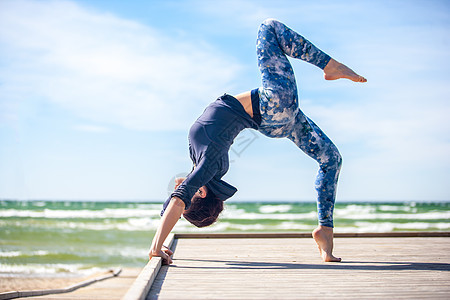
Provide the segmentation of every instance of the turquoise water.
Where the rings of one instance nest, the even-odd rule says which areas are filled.
[[[25,274],[53,275],[86,274],[113,267],[142,267],[147,261],[147,252],[160,218],[161,203],[125,202],[92,202],[34,201],[0,201],[0,274],[11,276],[21,276]],[[450,202],[430,203],[409,202],[401,203],[357,202],[359,203],[337,203],[335,211],[335,232],[380,232],[403,231],[450,231]],[[247,202],[243,203],[229,202],[219,222],[211,227],[200,229],[194,227],[182,219],[175,227],[176,232],[302,232],[311,232],[317,224],[316,203]]]

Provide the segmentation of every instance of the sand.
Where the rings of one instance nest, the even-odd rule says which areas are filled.
[[[80,283],[80,282],[91,279],[104,276],[111,273],[107,271],[105,272],[100,272],[87,276],[76,276],[76,275],[60,277],[49,277],[48,275],[44,276],[23,274],[23,276],[0,275],[0,293],[6,292],[17,291],[42,290],[47,289],[56,289],[65,288],[74,284]],[[129,274],[130,273],[137,275],[140,269],[127,268],[125,273]]]
[[[85,277],[70,277],[66,278],[56,277],[10,277],[0,276],[0,292],[21,291],[35,290],[52,289],[64,288],[71,285],[85,280]]]

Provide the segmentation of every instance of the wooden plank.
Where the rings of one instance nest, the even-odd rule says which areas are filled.
[[[159,257],[152,257],[148,264],[144,268],[122,299],[123,300],[140,300],[145,299],[161,267],[162,263],[162,259]],[[164,244],[169,248],[171,248],[174,240],[174,234],[170,234],[166,240]]]
[[[323,263],[319,256],[313,239],[294,239],[291,235],[280,238],[260,238],[267,235],[256,234],[258,237],[243,239],[243,235],[232,238],[230,234],[220,240],[216,234],[213,238],[197,238],[192,234],[187,239],[177,233],[175,243],[174,265],[162,267],[148,294],[147,299],[316,299],[378,299],[382,298],[409,299],[425,298],[450,299],[450,240],[446,237],[394,237],[396,236],[362,238],[342,237],[335,240],[335,254],[345,254],[342,263]]]

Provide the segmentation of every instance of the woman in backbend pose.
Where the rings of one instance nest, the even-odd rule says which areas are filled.
[[[272,138],[287,138],[294,142],[301,150],[318,162],[319,169],[316,181],[318,216],[319,224],[312,234],[318,246],[322,258],[325,262],[342,260],[332,255],[333,243],[333,212],[338,178],[342,160],[337,148],[318,126],[299,109],[297,88],[293,70],[286,55],[306,61],[322,69],[326,80],[346,78],[356,82],[366,82],[365,78],[360,76],[344,65],[334,60],[300,35],[276,20],[268,19],[262,23],[259,29],[257,41],[257,50],[258,64],[262,78],[262,87],[240,94],[235,97],[225,94],[209,105],[189,130],[189,144],[190,156],[193,162],[193,169],[187,177],[177,179],[175,190],[164,204],[161,222],[152,242],[149,257],[160,256],[169,265],[172,261],[169,255],[173,253],[162,244],[182,214],[189,221],[199,227],[208,226],[215,222],[223,208],[223,202],[238,190],[222,180],[229,167],[228,152],[235,137],[245,128],[253,128]]]

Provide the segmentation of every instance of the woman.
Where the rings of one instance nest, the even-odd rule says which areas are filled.
[[[171,251],[162,244],[182,214],[189,221],[199,227],[207,226],[215,222],[223,207],[223,202],[238,190],[221,179],[228,170],[228,151],[238,133],[246,128],[253,128],[270,137],[277,138],[286,137],[291,140],[302,150],[319,163],[319,170],[316,181],[319,226],[312,233],[317,244],[322,258],[326,262],[333,261],[337,262],[342,260],[332,255],[333,243],[333,213],[337,182],[341,164],[341,157],[336,147],[314,122],[309,119],[299,108],[297,90],[294,74],[286,55],[306,61],[322,69],[326,80],[346,78],[356,82],[366,82],[365,78],[360,76],[344,65],[334,60],[300,35],[276,20],[268,19],[262,23],[259,29],[257,43],[258,64],[262,78],[262,87],[257,89],[240,94],[235,97],[225,94],[207,107],[191,128],[189,134],[189,149],[194,168],[186,178],[177,179],[175,190],[164,205],[161,223],[154,237],[149,256],[161,256],[165,263],[171,264]]]

